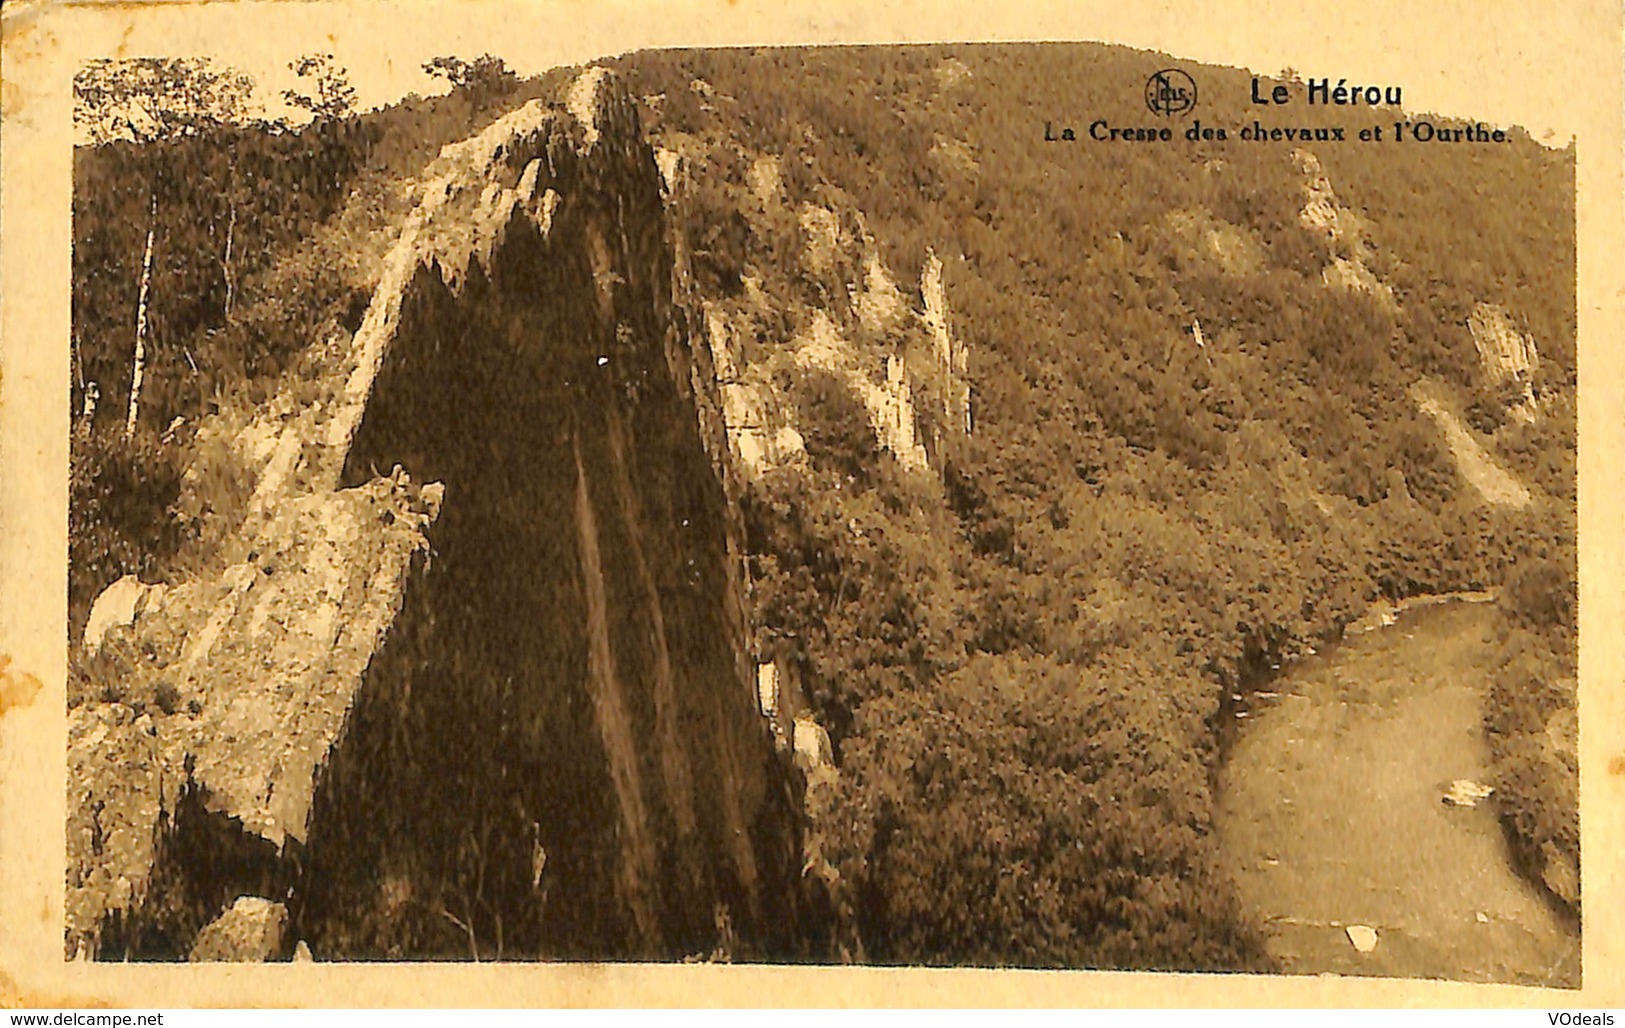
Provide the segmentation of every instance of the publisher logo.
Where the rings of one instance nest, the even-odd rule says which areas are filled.
[[[1146,81],[1145,100],[1148,107],[1154,114],[1169,117],[1191,111],[1195,107],[1197,96],[1197,86],[1188,74],[1178,69],[1165,69],[1154,74]]]

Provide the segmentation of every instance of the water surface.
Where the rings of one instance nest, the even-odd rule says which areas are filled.
[[[1236,876],[1244,902],[1267,928],[1270,949],[1287,972],[1419,977],[1556,986],[1579,985],[1579,932],[1550,907],[1538,889],[1514,871],[1492,800],[1472,809],[1445,805],[1441,796],[1456,778],[1490,782],[1490,755],[1480,727],[1491,661],[1493,609],[1485,603],[1450,602],[1406,611],[1394,625],[1354,636],[1331,652],[1294,665],[1242,708],[1244,719],[1221,777],[1218,813],[1220,844]],[[1377,930],[1378,944],[1369,954],[1356,951],[1346,931],[1349,924]]]

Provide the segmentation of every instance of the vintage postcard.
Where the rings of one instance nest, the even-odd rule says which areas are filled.
[[[1625,999],[1620,862],[1625,755],[1621,685],[1621,30],[1617,4],[1378,4],[1284,12],[1261,6],[476,2],[6,5],[0,384],[0,999],[26,1005],[946,1004],[1619,1006]]]

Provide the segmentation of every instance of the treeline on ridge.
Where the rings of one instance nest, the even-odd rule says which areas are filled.
[[[813,473],[773,473],[752,492],[748,514],[760,651],[794,667],[839,753],[840,792],[816,831],[839,874],[829,900],[846,947],[879,962],[1095,967],[1256,968],[1266,964],[1257,927],[1246,924],[1213,846],[1211,785],[1225,694],[1284,658],[1333,637],[1374,599],[1497,587],[1514,564],[1550,566],[1553,589],[1574,581],[1573,293],[1573,216],[1573,152],[1546,152],[1521,133],[1494,151],[1318,149],[1339,202],[1362,213],[1361,259],[1393,288],[1395,302],[1323,285],[1321,271],[1342,253],[1301,226],[1305,178],[1283,146],[1044,144],[1044,119],[1098,114],[1123,125],[1146,119],[1138,86],[1172,58],[1115,48],[1022,45],[670,52],[632,55],[621,64],[639,92],[658,97],[654,138],[706,142],[679,228],[707,259],[706,288],[737,297],[747,276],[776,303],[849,304],[840,272],[815,277],[799,261],[806,239],[793,218],[739,219],[752,200],[746,173],[756,155],[779,156],[787,210],[807,203],[859,210],[905,292],[931,249],[945,258],[956,329],[969,347],[976,431],[945,445],[934,481],[907,475],[878,450],[851,401],[798,399]],[[1483,391],[1465,314],[1479,301],[1516,309],[1542,348],[1539,387],[1553,404],[1544,422],[1495,436],[1499,455],[1546,494],[1539,517],[1484,508],[1406,390],[1424,376],[1469,397]],[[1249,118],[1243,72],[1203,67],[1204,123]]]

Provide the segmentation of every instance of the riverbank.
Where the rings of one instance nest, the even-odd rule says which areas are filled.
[[[1397,601],[1378,599],[1372,603],[1361,617],[1347,626],[1344,631],[1345,638],[1395,625],[1399,617],[1410,611],[1454,603],[1485,604],[1494,603],[1498,597],[1498,592],[1491,590],[1480,590],[1418,595],[1406,597]]]
[[[1517,875],[1492,802],[1464,808],[1441,801],[1454,780],[1488,780],[1492,758],[1481,727],[1490,657],[1489,634],[1495,611],[1486,603],[1440,602],[1412,605],[1381,631],[1350,632],[1343,645],[1291,667],[1265,692],[1256,693],[1219,782],[1217,821],[1221,850],[1234,872],[1243,903],[1266,928],[1268,950],[1286,972],[1439,978],[1571,987],[1579,982],[1579,936],[1532,883]],[[1360,928],[1374,929],[1375,947],[1364,953],[1354,943],[1371,941]]]

